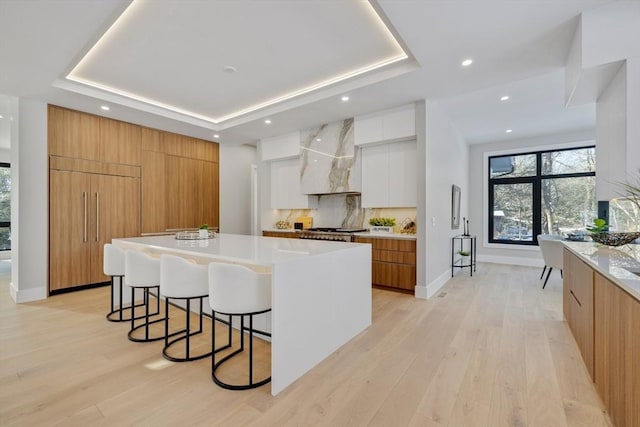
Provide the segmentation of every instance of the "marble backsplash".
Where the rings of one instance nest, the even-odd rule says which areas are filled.
[[[318,209],[278,210],[271,211],[271,217],[263,222],[263,229],[274,229],[277,221],[288,221],[292,227],[296,217],[307,216],[313,217],[313,227],[369,228],[369,218],[374,217],[391,217],[396,218],[396,231],[400,232],[400,227],[405,220],[416,221],[416,208],[361,208],[359,194],[331,194],[319,196]]]

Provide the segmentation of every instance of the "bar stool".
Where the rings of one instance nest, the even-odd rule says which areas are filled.
[[[165,299],[165,341],[164,347],[162,351],[164,357],[170,361],[179,362],[192,361],[211,356],[211,351],[194,356],[190,355],[190,338],[203,332],[203,299],[207,297],[209,292],[208,285],[208,273],[207,266],[196,264],[183,258],[171,255],[160,255],[160,293]],[[185,328],[170,334],[169,329],[169,309],[170,299],[186,300],[185,323]],[[191,302],[194,298],[199,300],[199,328],[195,331],[191,331]],[[185,357],[176,357],[168,354],[170,347],[182,340],[185,340]],[[169,338],[177,335],[183,335],[171,340]]]
[[[253,381],[253,316],[271,311],[271,274],[260,274],[240,265],[220,263],[210,263],[209,268],[209,301],[212,311],[213,320],[212,327],[212,348],[215,348],[215,313],[228,315],[230,326],[234,316],[240,316],[241,322],[240,332],[241,338],[240,348],[225,356],[216,363],[214,351],[212,355],[212,380],[222,388],[233,390],[244,390],[258,387],[271,382],[271,376],[257,382]],[[216,375],[216,370],[224,363],[244,350],[244,331],[249,331],[249,384],[234,385],[223,382]],[[249,317],[249,328],[245,327],[245,317]]]
[[[142,252],[134,250],[127,250],[125,253],[125,285],[131,287],[131,326],[128,336],[129,340],[136,342],[147,342],[160,340],[164,339],[164,334],[156,337],[149,337],[149,326],[156,323],[164,321],[164,317],[153,320],[149,318],[160,313],[159,289],[160,275],[160,261]],[[156,309],[156,313],[150,313],[150,304],[151,288],[157,291],[156,298],[157,302]],[[135,304],[135,289],[143,289],[143,303],[138,305]],[[145,316],[135,317],[135,308],[139,306],[145,306]],[[145,330],[144,338],[137,338],[133,336],[134,332],[141,328]],[[143,323],[136,326],[135,321],[140,319],[144,319]]]
[[[123,307],[123,280],[125,272],[125,251],[112,244],[108,243],[104,245],[103,270],[104,274],[111,277],[111,310],[106,316],[107,320],[114,322],[118,322],[131,321],[130,317],[123,315],[130,307]],[[115,279],[118,278],[119,296],[119,303],[116,309],[114,298],[115,290]],[[135,306],[138,307],[143,305],[141,304]],[[154,315],[159,313],[155,312]]]

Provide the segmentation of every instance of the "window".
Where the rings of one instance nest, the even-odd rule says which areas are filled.
[[[535,237],[539,234],[561,234],[577,229],[584,229],[597,215],[597,205],[595,193],[595,146],[504,155],[489,157],[489,243],[536,245]]]
[[[0,163],[0,251],[11,250],[11,236],[10,232],[11,222],[10,204],[11,182],[11,176],[10,165],[7,163]]]

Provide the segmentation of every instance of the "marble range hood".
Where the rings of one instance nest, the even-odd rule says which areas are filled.
[[[359,194],[361,190],[360,171],[360,160],[354,145],[354,122],[353,117],[342,121],[322,125],[318,127],[301,131],[301,137],[300,176],[302,193],[310,195],[337,194]]]

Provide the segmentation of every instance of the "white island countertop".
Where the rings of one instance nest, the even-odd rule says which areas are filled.
[[[584,260],[593,268],[629,294],[640,302],[640,245],[635,245],[631,244],[618,247],[610,247],[590,242],[563,242],[567,248]]]
[[[169,250],[174,253],[181,253],[186,256],[192,257],[197,255],[218,260],[255,266],[269,266],[299,258],[331,253],[359,246],[354,243],[335,242],[299,239],[287,239],[245,235],[217,234],[215,238],[198,240],[178,240],[173,236],[154,236],[116,239],[116,241],[126,242],[130,245],[140,245],[148,250],[159,249],[163,251]]]
[[[271,312],[263,315],[267,333],[271,331],[271,394],[277,394],[371,324],[372,295],[371,288],[371,245],[351,243],[225,234],[218,234],[215,238],[198,240],[178,240],[173,236],[159,236],[113,239],[114,244],[124,249],[141,251],[157,256],[167,253],[193,260],[201,264],[216,262],[240,264],[258,271],[271,273],[272,295]]]

